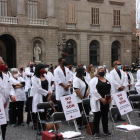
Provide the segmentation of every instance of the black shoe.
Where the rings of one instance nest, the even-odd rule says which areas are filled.
[[[41,135],[41,130],[39,128],[37,131],[37,135]]]
[[[104,132],[104,135],[107,136],[111,136],[111,134],[108,130],[108,132]]]
[[[96,138],[94,139],[99,139],[100,137],[101,136],[97,133],[95,133],[94,137]]]
[[[119,121],[121,121],[125,122],[125,120],[121,118],[116,119]]]
[[[81,130],[81,125],[78,125],[78,129]]]

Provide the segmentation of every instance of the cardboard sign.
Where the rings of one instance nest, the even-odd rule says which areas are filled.
[[[77,99],[76,101],[75,95],[72,94],[72,95],[65,96],[60,98],[61,99],[61,103],[64,111],[65,117],[67,121],[77,118],[81,117],[81,115],[78,104],[77,103]]]
[[[132,111],[133,111],[133,110],[129,101],[127,97],[126,92],[122,91],[122,92],[117,93],[113,95],[113,99],[114,99],[116,103],[121,115],[127,114],[128,113]]]
[[[6,117],[3,103],[1,96],[0,98],[0,125],[6,124],[7,122],[6,121]]]

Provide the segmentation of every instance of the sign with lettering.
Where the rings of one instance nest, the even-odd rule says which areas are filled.
[[[117,93],[113,95],[113,99],[114,99],[116,103],[121,115],[127,114],[128,113],[132,111],[133,111],[133,110],[129,101],[127,97],[126,92],[122,91],[122,92]]]
[[[6,124],[6,117],[3,103],[1,96],[0,98],[0,125]]]
[[[72,94],[70,95],[61,97],[60,100],[61,98],[61,102],[65,116],[65,117],[67,121],[77,118],[81,117],[81,115],[78,105],[77,101],[74,94]]]

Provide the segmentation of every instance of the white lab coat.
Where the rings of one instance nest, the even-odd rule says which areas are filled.
[[[98,92],[96,86],[98,83],[98,77],[93,77],[95,78],[91,79],[89,86],[90,84],[90,99],[91,111],[94,112],[99,112],[100,110],[100,98],[102,98],[102,97]],[[111,87],[110,93],[112,97],[113,93],[114,94],[113,88],[111,84]],[[110,108],[112,105],[112,101],[110,104]],[[110,85],[111,83],[110,82],[108,78],[107,80],[109,81]]]
[[[86,86],[85,82],[80,79],[81,78],[76,77],[73,82],[73,88],[78,88],[83,97],[84,97],[86,88]],[[74,94],[77,100],[77,103],[81,103],[82,101],[78,95],[76,93],[74,89],[73,95]],[[84,77],[87,84],[89,85],[89,80],[85,77]],[[89,86],[86,92],[87,93],[89,89]],[[89,97],[85,97],[85,99],[90,97],[88,96]]]
[[[44,75],[48,80],[49,84],[49,88],[52,94],[53,87],[52,89],[51,82],[54,81],[54,77],[52,73],[48,71],[46,75],[45,73]]]
[[[5,98],[5,102],[3,103],[7,102],[7,107],[5,108],[6,120],[9,121],[9,116],[8,112],[9,104],[9,99],[10,95],[15,95],[15,92],[12,86],[8,76],[3,73],[2,72],[3,80],[0,76],[0,94],[3,98],[4,100]]]
[[[126,93],[126,86],[128,85],[127,81],[126,80],[125,74],[123,70],[120,70],[121,74],[121,80],[116,70],[114,68],[110,73],[110,77],[111,83],[113,87],[114,93],[118,93],[119,92],[118,89],[122,86],[124,86],[125,87],[124,90]],[[116,105],[115,100],[113,100],[113,105]]]
[[[131,80],[130,83],[132,86],[130,86],[130,90],[134,90],[134,78],[132,73],[130,72],[128,72],[129,75]],[[129,92],[129,86],[128,85],[129,83],[127,74],[125,73],[126,80],[127,84],[126,88],[126,92]]]
[[[25,92],[29,92],[28,91],[31,87],[31,78],[29,77],[27,77],[27,75],[32,77],[34,74],[35,73],[30,72],[30,67],[27,67],[25,70],[25,74],[26,76],[25,81],[26,83],[25,88]],[[33,71],[35,71],[35,68],[33,68]]]
[[[137,76],[137,81],[139,81],[140,77],[140,68],[137,72],[136,78]]]
[[[24,88],[24,87],[20,88],[15,89],[15,93],[16,101],[25,101],[26,99]],[[15,84],[23,82],[25,82],[23,78],[22,77],[18,77],[17,81],[15,78],[12,77],[14,76],[10,77],[10,81],[12,85]],[[10,101],[11,103],[11,100]]]
[[[136,90],[138,93],[139,96],[140,94],[140,78],[136,83],[135,85],[136,89]]]
[[[57,67],[54,71],[54,75],[56,86],[56,100],[59,101],[60,101],[60,97],[62,97],[64,95],[69,95],[70,93],[70,87],[68,90],[67,92],[61,85],[58,84],[62,83],[66,85],[68,85],[68,82],[71,81],[72,81],[70,73],[70,70],[69,69],[65,67],[66,77],[65,76],[61,68],[59,67],[61,66]]]
[[[23,76],[20,76],[25,80],[26,79],[26,75],[24,71],[23,72]],[[22,74],[19,72],[18,70],[18,74]]]
[[[49,91],[50,91],[49,87],[51,86],[48,86],[48,91],[43,89],[41,85],[41,81],[40,78],[35,77],[37,76],[33,76],[32,79],[32,88],[33,88],[35,93],[34,93],[33,97],[32,106],[32,112],[36,113],[37,111],[37,106],[35,106],[39,103],[42,103],[43,101],[43,96],[47,96],[48,92]],[[49,83],[49,80],[46,76],[45,78]],[[45,111],[41,109],[41,110],[38,111],[43,112]]]

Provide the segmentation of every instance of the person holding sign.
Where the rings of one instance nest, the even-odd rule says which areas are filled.
[[[5,100],[4,104],[6,119],[6,121],[9,121],[9,116],[8,112],[9,104],[9,97],[11,98],[12,102],[15,102],[16,100],[15,93],[13,88],[11,84],[8,76],[3,73],[6,67],[6,66],[1,56],[0,58],[0,94]],[[1,124],[2,134],[3,140],[5,140],[5,137],[7,124],[3,124],[2,126]]]
[[[110,73],[111,82],[113,87],[114,93],[117,93],[121,91],[125,91],[126,93],[126,88],[128,84],[127,80],[126,79],[124,71],[120,68],[122,68],[121,63],[121,62],[117,60],[116,62],[115,60],[114,64],[113,62],[114,68]],[[117,114],[117,120],[122,121],[126,121],[122,119],[120,114]],[[116,103],[114,99],[113,101],[113,105],[116,106]]]
[[[90,91],[89,87],[88,82],[89,84],[88,78],[85,76],[84,76],[86,72],[84,68],[83,67],[79,67],[77,70],[76,78],[74,79],[73,83],[74,93],[72,93],[76,96],[77,102],[81,113],[83,109],[82,106],[82,99],[90,97],[89,96]],[[77,121],[78,127],[80,131],[81,129],[82,121],[82,117],[76,119]],[[86,113],[89,114],[90,108],[85,108]]]
[[[95,135],[93,136],[96,138],[100,138],[99,131],[100,118],[102,118],[102,123],[104,134],[105,135],[110,136],[111,134],[108,129],[108,119],[109,107],[111,104],[112,99],[111,95],[113,94],[113,90],[110,82],[104,77],[105,75],[105,71],[103,66],[99,66],[97,69],[96,73],[96,77],[93,78],[90,82],[90,96],[91,111],[94,112],[94,120],[93,122]]]

